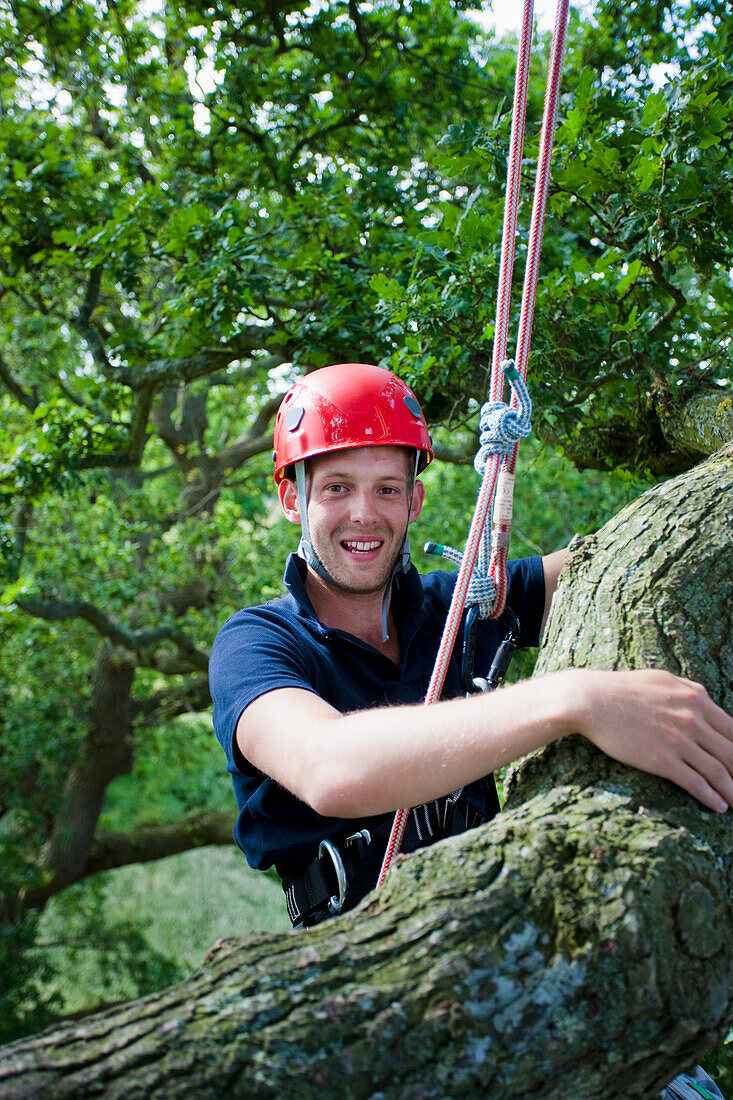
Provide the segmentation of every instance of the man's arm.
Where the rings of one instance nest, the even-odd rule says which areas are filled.
[[[544,629],[550,610],[551,601],[557,586],[560,573],[569,552],[567,547],[542,557],[542,562],[545,584],[545,597],[544,610],[541,629]]]
[[[660,670],[606,671],[572,669],[506,687],[497,692],[433,704],[376,709],[342,715],[314,694],[300,689],[278,689],[257,698],[239,717],[236,742],[246,759],[324,816],[361,817],[416,805],[451,792],[538,748],[571,733],[580,733],[616,760],[672,780],[712,810],[723,811],[733,804],[733,719],[713,703],[703,687]]]

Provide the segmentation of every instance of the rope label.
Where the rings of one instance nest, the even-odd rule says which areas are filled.
[[[511,523],[513,508],[513,499],[515,476],[506,469],[502,469],[499,474],[497,482],[493,519],[495,525]]]

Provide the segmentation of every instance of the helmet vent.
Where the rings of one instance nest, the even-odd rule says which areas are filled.
[[[421,408],[416,398],[409,394],[403,396],[403,401],[408,410],[416,419],[421,420],[422,416]]]
[[[300,406],[294,406],[287,411],[284,420],[284,425],[287,430],[291,432],[297,430],[305,413],[304,407]]]

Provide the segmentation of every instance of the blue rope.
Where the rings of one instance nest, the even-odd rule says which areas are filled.
[[[489,401],[483,405],[480,412],[479,433],[479,447],[473,464],[478,474],[483,476],[489,458],[496,454],[509,455],[517,441],[528,436],[531,431],[531,400],[525,383],[517,371],[512,360],[505,360],[501,367],[517,401],[516,409],[502,401]],[[478,605],[480,618],[490,618],[496,603],[496,585],[489,572],[491,557],[491,538],[494,504],[492,500],[482,534],[477,563],[469,584],[466,605]],[[425,544],[425,552],[436,555],[460,565],[463,557],[461,552],[449,546],[430,542]]]
[[[480,446],[474,461],[474,466],[478,474],[483,476],[489,456],[496,454],[509,455],[517,441],[528,436],[531,432],[531,417],[532,403],[525,383],[517,372],[513,360],[505,360],[502,369],[517,400],[518,407],[514,408],[502,401],[489,401],[482,406],[480,414],[479,433]]]

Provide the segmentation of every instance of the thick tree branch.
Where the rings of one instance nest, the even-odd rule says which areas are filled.
[[[129,429],[129,447],[130,465],[135,467],[140,464],[148,437],[148,427],[153,400],[156,392],[153,384],[149,383],[138,390],[134,404]]]
[[[160,717],[171,718],[184,714],[197,713],[207,710],[211,705],[211,699],[207,675],[199,677],[190,677],[183,687],[179,684],[161,690],[143,698],[134,698],[132,702],[132,721],[153,720]]]
[[[23,500],[16,508],[13,516],[12,537],[12,554],[7,566],[7,579],[11,584],[19,579],[24,555],[28,532],[33,514],[33,503],[29,500]]]
[[[132,763],[131,691],[135,674],[135,663],[130,654],[104,641],[100,647],[91,677],[90,730],[80,745],[75,759],[65,778],[60,806],[54,818],[52,833],[42,851],[42,864],[50,877],[47,887],[53,887],[54,894],[81,877],[94,835],[108,785],[116,777],[129,773]]]
[[[232,844],[233,816],[228,812],[211,812],[198,815],[170,824],[151,825],[138,828],[128,833],[112,832],[103,832],[96,835],[81,875],[80,879],[108,870],[132,864],[150,862],[203,846]]]
[[[16,602],[19,608],[28,614],[49,621],[56,621],[77,618],[85,620],[103,637],[132,653],[140,655],[164,641],[171,641],[190,668],[208,669],[208,656],[197,649],[193,641],[180,631],[168,626],[163,626],[150,631],[133,632],[115,622],[95,605],[83,600],[68,601],[52,599],[42,599],[26,595],[18,598]],[[156,661],[151,667],[160,667]]]
[[[239,356],[228,349],[211,348],[186,357],[165,357],[153,360],[145,364],[115,371],[115,378],[133,390],[154,384],[189,382],[220,369]]]
[[[98,302],[101,287],[102,271],[101,265],[97,265],[90,272],[84,297],[77,311],[71,319],[71,324],[86,342],[95,361],[102,371],[106,373],[113,369],[109,361],[104,344],[98,331],[91,323],[91,315]]]
[[[82,325],[88,325],[93,311],[98,303],[101,286],[101,282],[103,270],[101,265],[96,265],[91,271],[87,282],[87,286],[84,297],[78,309],[74,319]]]
[[[216,456],[216,461],[220,470],[232,470],[237,468],[250,458],[257,454],[264,453],[272,449],[272,433],[269,427],[269,423],[276,412],[282,400],[283,396],[279,395],[268,399],[263,403],[259,410],[256,418],[245,433],[240,436]]]
[[[362,63],[369,57],[370,47],[369,38],[366,29],[358,4],[357,0],[349,0],[349,15],[354,25],[357,37],[362,49],[362,54],[361,61]]]
[[[162,357],[136,367],[120,369],[112,368],[114,378],[135,390],[153,384],[159,386],[168,383],[185,383],[210,375],[234,361],[266,348],[268,338],[272,330],[266,326],[251,325],[232,336],[225,346],[210,348],[205,348],[192,355],[183,357]]]
[[[669,444],[677,450],[697,457],[714,453],[726,443],[733,440],[733,394],[730,389],[716,387],[694,395],[679,407],[671,409],[670,415],[660,418],[661,427]]]
[[[434,449],[435,458],[440,461],[456,465],[472,465],[476,452],[465,449],[457,450],[441,444],[435,444]]]
[[[188,387],[181,395],[181,387],[168,386],[161,388],[153,415],[156,432],[170,450],[177,455],[182,447],[194,443],[202,444],[208,421],[206,409],[208,397],[208,389],[196,392]],[[172,420],[175,412],[177,424]]]
[[[487,825],[423,850],[394,865],[384,887],[353,912],[306,932],[219,944],[193,979],[163,993],[61,1025],[53,1031],[4,1048],[0,1079],[7,1100],[114,1095],[220,1097],[266,1100],[304,1090],[322,1099],[383,1095],[385,1099],[502,1096],[509,1100],[589,1100],[594,1097],[634,1100],[654,1096],[664,1084],[722,1041],[733,1015],[733,942],[730,937],[733,842],[729,816],[707,812],[675,785],[616,763],[579,738],[567,738],[525,762],[514,781],[507,809]],[[564,573],[543,649],[545,672],[570,666],[625,667],[652,662],[706,683],[721,706],[733,706],[730,639],[733,580],[729,517],[732,488],[730,456],[722,455],[676,482],[657,487],[575,550]]]

